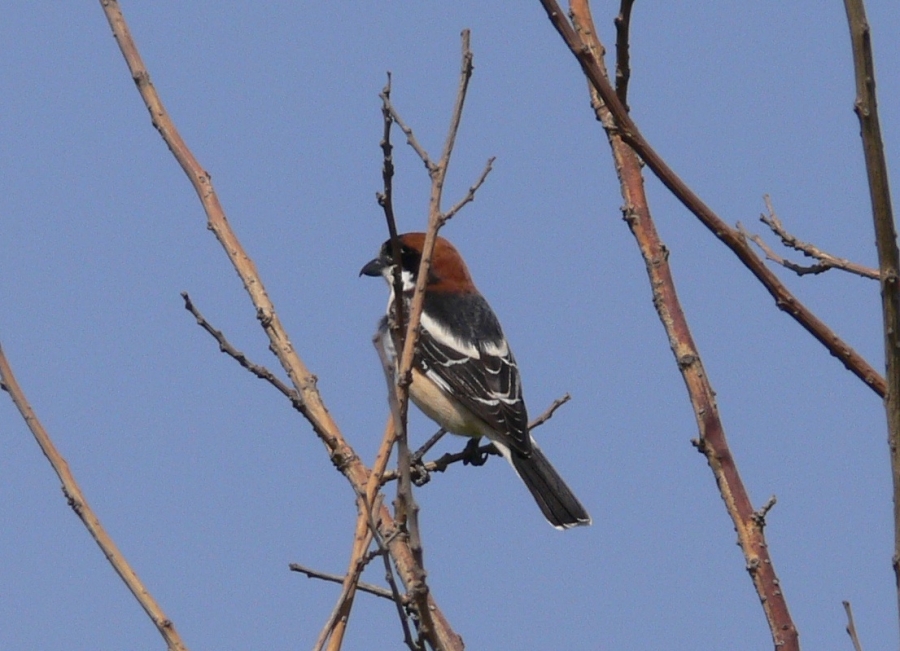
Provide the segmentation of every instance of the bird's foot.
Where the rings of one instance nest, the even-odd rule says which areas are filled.
[[[463,451],[464,456],[463,461],[463,465],[481,466],[485,464],[490,454],[489,452],[482,451],[480,445],[480,438],[472,438],[466,445]]]

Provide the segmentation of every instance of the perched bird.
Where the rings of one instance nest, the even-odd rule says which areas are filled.
[[[547,459],[529,433],[528,420],[517,365],[497,318],[488,303],[476,288],[461,256],[450,242],[438,236],[434,250],[425,295],[410,387],[410,399],[429,417],[450,433],[476,438],[486,437],[512,465],[536,501],[546,519],[558,529],[591,524],[589,514]],[[400,261],[393,260],[391,240],[383,243],[378,256],[361,268],[360,275],[384,277],[392,289],[386,316],[381,319],[379,329],[386,352],[396,360],[389,320],[394,319],[393,267],[399,262],[407,317],[413,293],[425,238],[425,233],[407,233],[400,236]]]

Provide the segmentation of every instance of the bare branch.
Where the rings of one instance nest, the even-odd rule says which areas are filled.
[[[742,236],[756,244],[764,254],[766,258],[794,272],[799,276],[822,273],[834,267],[823,263],[811,265],[800,265],[789,260],[781,256],[777,253],[757,234],[753,234],[746,230],[740,222],[737,222],[736,228]]]
[[[777,504],[777,498],[773,494],[761,508],[753,513],[752,517],[761,530],[766,526],[766,518],[771,509]]]
[[[227,339],[221,331],[214,328],[202,315],[193,303],[187,292],[182,292],[181,295],[185,303],[185,308],[194,316],[197,323],[219,343],[220,351],[228,355],[257,377],[268,382],[289,399],[298,411],[303,412],[303,404],[297,391],[291,388],[271,372],[268,368],[251,362],[244,353],[236,349]]]
[[[882,306],[883,330],[887,387],[884,404],[888,429],[893,488],[894,526],[895,540],[893,562],[899,615],[900,611],[900,292],[900,254],[892,210],[888,173],[878,114],[871,36],[863,0],[844,0],[851,37],[856,87],[855,111],[859,120],[868,181],[878,257]]]
[[[554,400],[548,408],[541,414],[530,422],[528,426],[530,432],[540,426],[549,420],[559,408],[571,400],[571,395],[567,393],[555,400]]]
[[[420,157],[429,173],[432,174],[435,167],[428,154],[425,150],[418,142],[412,129],[405,123],[388,98],[382,96],[389,110],[391,118],[400,128],[406,136],[407,142]]]
[[[309,578],[313,578],[335,583],[340,584],[344,582],[346,575],[342,576],[323,572],[295,563],[291,563],[288,568],[292,571],[305,574]],[[383,598],[393,601],[393,596],[390,590],[364,582],[357,582],[356,586],[358,590]]]
[[[59,452],[33,410],[15,378],[3,351],[0,346],[0,388],[8,393],[61,482],[63,493],[69,505],[80,519],[111,565],[151,620],[165,641],[170,651],[188,651],[186,646],[175,628],[174,624],[166,615],[132,568],[100,522],[98,517],[88,503],[66,461]]]
[[[770,197],[767,194],[764,198],[767,207],[768,215],[760,215],[760,221],[767,225],[780,239],[783,245],[818,261],[817,264],[806,266],[800,265],[787,260],[771,251],[767,246],[763,244],[758,236],[749,237],[765,252],[768,258],[785,267],[794,271],[799,275],[818,274],[833,268],[843,270],[864,277],[875,279],[880,277],[879,271],[830,254],[809,243],[800,240],[786,230],[774,210]]]
[[[627,100],[627,91],[631,73],[630,66],[629,43],[629,34],[631,14],[634,0],[621,0],[620,10],[614,21],[617,35],[616,46],[616,93],[623,106],[628,107]]]
[[[366,554],[372,541],[373,533],[369,526],[369,516],[370,510],[362,498],[357,498],[358,514],[353,545],[348,570],[342,581],[342,589],[334,608],[322,629],[314,647],[314,651],[321,651],[326,643],[329,643],[329,651],[340,649],[348,624],[356,592],[359,587],[359,579],[369,559]]]
[[[619,135],[637,154],[674,196],[691,212],[721,241],[728,246],[769,292],[778,307],[794,319],[871,389],[883,397],[887,388],[883,377],[861,356],[840,338],[808,308],[799,301],[757,255],[742,235],[716,215],[677,175],[645,139],[616,94],[603,70],[602,59],[595,59],[591,52],[565,17],[556,0],[540,0],[550,20],[569,48],[611,115],[611,128],[617,129]]]
[[[420,634],[434,645],[435,636],[422,556],[423,554],[417,518],[417,507],[413,499],[409,474],[408,448],[406,444],[406,422],[412,366],[424,300],[424,292],[438,231],[449,218],[441,212],[442,191],[460,122],[468,85],[473,69],[468,29],[461,33],[462,47],[462,58],[459,87],[441,159],[437,164],[433,164],[424,149],[419,146],[410,128],[405,125],[391,105],[387,94],[382,95],[383,104],[390,110],[391,118],[397,122],[428,169],[431,180],[431,191],[429,203],[429,218],[416,285],[410,305],[408,322],[396,346],[399,353],[395,386],[391,393],[396,395],[397,413],[393,419],[396,429],[395,435],[400,447],[400,478],[396,511],[401,520],[405,517],[409,535],[409,546],[415,561],[407,588],[419,617]],[[462,644],[457,638],[444,640],[449,644]]]
[[[421,570],[421,565],[417,565],[419,559],[414,557],[415,562],[411,570],[412,578],[407,581],[409,598],[404,599],[399,590],[389,558],[390,545],[392,541],[400,537],[401,529],[395,525],[387,537],[383,536],[382,530],[375,521],[374,510],[369,508],[364,501],[368,517],[369,528],[372,533],[382,557],[385,570],[385,579],[388,583],[404,635],[404,640],[410,651],[423,651],[424,646],[421,641],[426,634],[430,635],[432,644],[436,650],[440,651],[452,648],[442,646],[443,640],[439,638],[435,642],[434,635],[434,629],[424,631],[420,618],[418,623],[419,641],[413,639],[407,615],[408,606],[415,606],[417,611],[421,605],[409,602],[417,597],[410,586],[414,586],[416,573]],[[462,651],[462,641],[458,638],[458,647],[451,647]],[[428,595],[426,595],[424,608],[428,609]]]
[[[468,86],[473,70],[473,54],[470,48],[470,32],[467,28],[461,32],[461,39],[462,53],[459,85],[455,104],[451,116],[450,123],[441,158],[438,165],[440,169],[440,183],[433,185],[433,198],[436,194],[436,207],[440,206],[440,195],[442,188],[442,182],[448,168],[460,124]]]
[[[384,192],[378,195],[378,202],[384,212],[391,242],[393,259],[400,260],[401,250],[393,207],[393,200],[392,181],[394,173],[394,168],[392,155],[393,147],[391,143],[391,127],[394,121],[392,117],[390,100],[391,84],[391,76],[388,72],[388,81],[380,96],[382,100],[383,134],[381,145],[383,156],[383,165],[382,174]],[[393,288],[395,299],[393,308],[395,312],[395,331],[392,336],[399,337],[401,332],[405,332],[406,323],[401,270],[398,264],[393,270]]]
[[[195,189],[207,215],[208,227],[216,236],[241,279],[254,305],[258,319],[270,341],[270,347],[278,358],[300,397],[303,413],[328,448],[336,465],[343,466],[343,460],[355,456],[326,408],[316,387],[316,379],[301,360],[280,321],[254,264],[230,226],[212,184],[211,178],[187,146],[165,109],[152,83],[128,28],[118,3],[114,0],[101,0],[101,4],[139,92],[151,115],[152,122],[185,172]]]
[[[862,647],[858,638],[853,618],[852,610],[850,602],[846,600],[842,602],[848,619],[846,630],[851,639],[855,651],[862,651]]]
[[[485,181],[488,175],[492,171],[492,166],[496,158],[492,156],[488,160],[484,169],[479,177],[474,184],[470,186],[465,196],[443,215],[443,220],[447,221],[457,214],[464,206],[474,200],[475,194]]]
[[[679,300],[669,264],[667,250],[656,231],[645,192],[640,159],[620,134],[619,123],[611,112],[606,96],[601,96],[596,83],[591,89],[592,106],[605,129],[612,151],[624,200],[623,215],[635,238],[646,266],[656,310],[669,339],[671,349],[688,391],[700,435],[695,444],[705,456],[737,533],[746,564],[763,607],[775,646],[780,651],[799,651],[798,635],[789,613],[787,603],[775,572],[763,531],[764,516],[754,510],[727,441],[712,387]],[[587,38],[580,56],[589,58],[592,67],[609,88],[604,62],[599,54],[602,50],[591,16],[588,0],[571,0],[572,19],[580,36],[566,22],[564,27],[575,39]],[[612,101],[618,101],[613,93]]]
[[[191,182],[206,212],[209,229],[214,233],[231,261],[252,301],[259,321],[270,341],[270,348],[277,357],[297,392],[301,411],[325,446],[332,463],[342,472],[357,494],[366,494],[370,473],[346,440],[326,407],[316,387],[316,379],[301,360],[280,321],[255,266],[229,225],[212,184],[210,176],[202,167],[179,134],[154,88],[116,0],[101,0],[101,5],[138,90],[151,116],[151,120]],[[427,595],[422,604],[426,615],[433,623],[434,646],[446,649],[462,649],[461,639],[452,629],[432,598]],[[398,537],[387,545],[403,581],[407,586],[416,584],[419,574],[415,557],[406,541]],[[389,511],[382,503],[378,508],[378,525],[382,531],[391,530],[395,522]]]

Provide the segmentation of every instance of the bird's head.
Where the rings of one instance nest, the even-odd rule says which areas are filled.
[[[476,291],[472,279],[462,258],[454,246],[444,238],[438,237],[435,244],[426,290],[430,292],[458,292],[467,293]],[[415,286],[425,240],[425,233],[414,232],[402,234],[398,237],[400,245],[400,256],[399,263],[404,292],[411,291]],[[360,270],[360,274],[374,277],[383,276],[390,286],[393,282],[393,268],[398,263],[394,259],[392,242],[389,238],[381,247],[378,256],[369,262]]]

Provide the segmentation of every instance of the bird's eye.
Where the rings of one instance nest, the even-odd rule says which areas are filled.
[[[415,272],[418,268],[421,258],[421,253],[417,250],[406,245],[401,245],[401,264],[402,268],[412,272]]]

